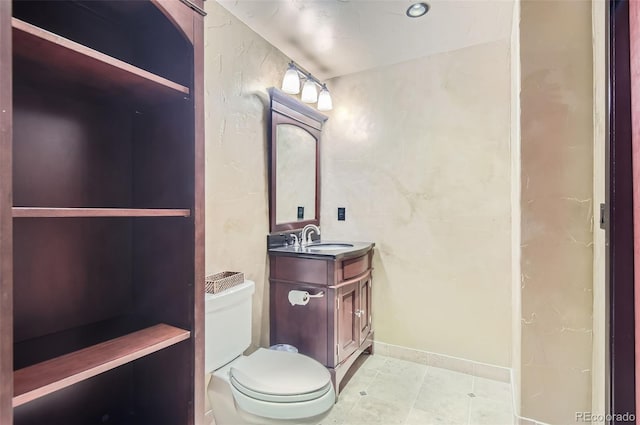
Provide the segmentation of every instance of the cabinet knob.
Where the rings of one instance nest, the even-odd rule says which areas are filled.
[[[355,315],[360,318],[364,312],[364,310],[359,310],[359,309],[354,311],[354,315]]]

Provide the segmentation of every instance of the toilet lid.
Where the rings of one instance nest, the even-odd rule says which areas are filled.
[[[255,352],[233,365],[230,370],[231,381],[238,390],[245,390],[244,393],[258,394],[275,396],[276,399],[294,396],[307,395],[306,399],[317,397],[325,393],[330,387],[330,373],[323,365],[311,358],[298,353],[270,350],[260,348]]]

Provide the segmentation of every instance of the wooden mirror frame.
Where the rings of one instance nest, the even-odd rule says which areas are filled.
[[[270,233],[275,233],[301,229],[308,224],[320,225],[320,189],[321,177],[320,152],[321,130],[328,117],[279,90],[273,87],[268,89],[270,97],[270,123],[269,154],[270,158],[269,175],[269,201]],[[301,128],[310,133],[316,140],[316,154],[315,215],[313,219],[281,223],[276,223],[276,171],[277,159],[276,150],[278,124],[290,124]]]

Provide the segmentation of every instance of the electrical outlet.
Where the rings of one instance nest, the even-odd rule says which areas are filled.
[[[298,206],[297,209],[297,219],[304,219],[304,207],[302,206]]]
[[[346,208],[342,207],[339,207],[338,210],[338,221],[345,221],[346,217]]]

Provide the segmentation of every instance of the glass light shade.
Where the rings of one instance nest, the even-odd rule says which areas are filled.
[[[315,83],[310,80],[306,80],[303,86],[301,97],[302,102],[309,103],[315,103],[318,99],[318,95]]]
[[[300,91],[300,79],[297,71],[293,68],[289,68],[286,72],[283,79],[282,86],[282,91],[289,94],[298,94]]]
[[[329,92],[327,88],[323,87],[318,96],[317,109],[321,111],[327,111],[332,109],[332,100]]]

